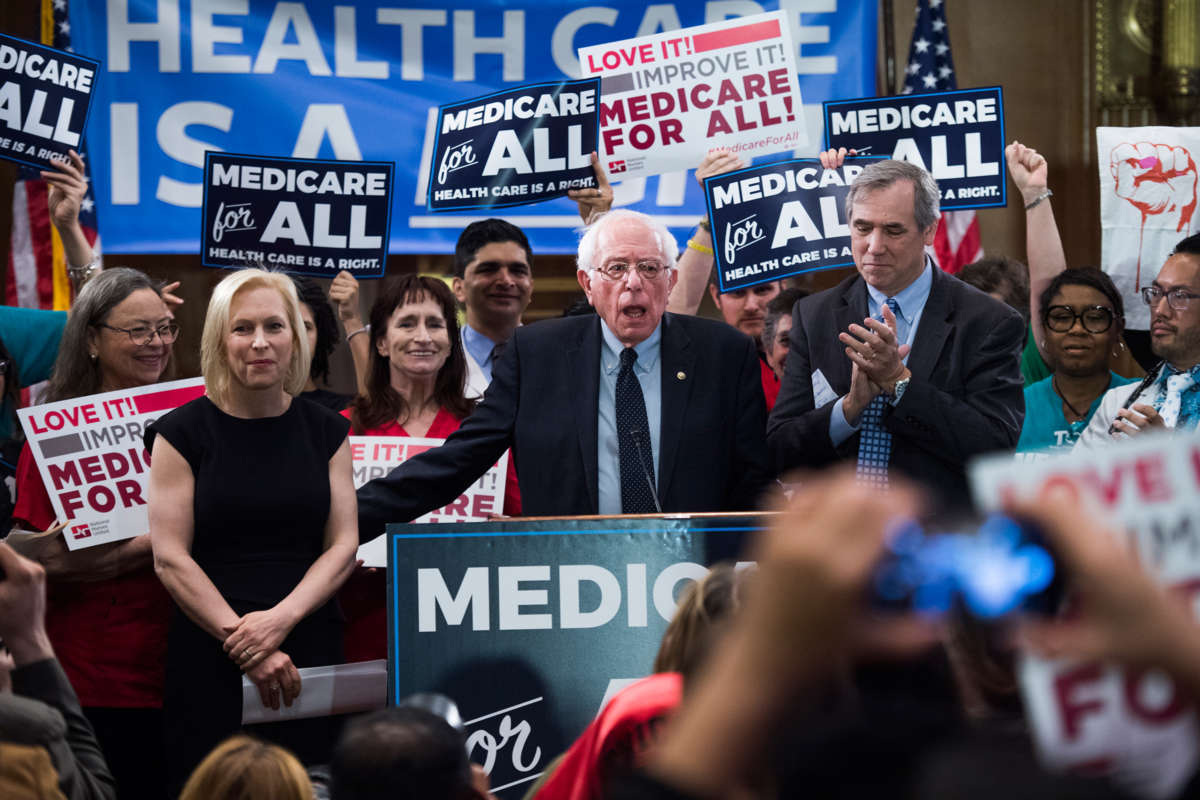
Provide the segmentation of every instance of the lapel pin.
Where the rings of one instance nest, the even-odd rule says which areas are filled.
[[[678,371],[676,375],[677,380],[683,381],[687,377],[685,371]]]

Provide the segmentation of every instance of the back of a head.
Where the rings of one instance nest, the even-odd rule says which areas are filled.
[[[689,585],[680,597],[676,612],[664,633],[653,667],[654,672],[681,672],[687,678],[699,665],[712,642],[715,629],[737,608],[739,575],[733,564],[722,562],[715,565],[705,577]]]
[[[524,250],[531,267],[533,258],[530,244],[526,235],[519,227],[499,218],[490,218],[473,222],[464,229],[457,240],[454,257],[454,276],[460,278],[464,277],[466,268],[480,249],[489,244],[501,242],[514,242]]]
[[[332,800],[459,800],[473,796],[470,767],[463,737],[443,719],[424,709],[403,706],[383,709],[356,719],[347,725],[334,752],[330,768],[330,792]]]
[[[994,256],[981,259],[963,267],[958,275],[959,279],[986,293],[999,295],[1005,303],[1024,316],[1029,314],[1029,279],[1028,268],[1022,262],[1003,256]]]
[[[236,735],[222,742],[196,767],[184,787],[178,800],[312,800],[312,786],[302,765],[291,753],[281,747],[243,735]]]

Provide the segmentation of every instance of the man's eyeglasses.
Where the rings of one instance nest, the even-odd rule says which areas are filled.
[[[1200,295],[1179,287],[1166,291],[1157,286],[1152,285],[1141,289],[1142,298],[1147,305],[1151,307],[1157,306],[1161,299],[1166,296],[1169,307],[1177,311],[1186,311],[1193,299],[1200,298]]]
[[[11,366],[13,362],[9,359],[5,358],[0,358],[0,377],[8,374],[10,370]]]
[[[666,272],[669,268],[658,262],[645,261],[634,264],[618,261],[613,261],[596,268],[603,278],[614,281],[619,281],[627,277],[631,269],[635,269],[643,280],[655,280]]]
[[[1106,332],[1112,325],[1114,318],[1113,311],[1104,305],[1088,306],[1078,313],[1070,306],[1056,305],[1049,308],[1046,313],[1045,320],[1046,327],[1052,331],[1060,333],[1066,333],[1074,327],[1076,320],[1080,320],[1085,331],[1097,334]]]
[[[169,323],[157,327],[139,326],[132,328],[122,328],[109,325],[100,322],[97,326],[110,330],[127,334],[135,345],[142,346],[149,345],[156,334],[164,344],[171,344],[178,338],[179,326],[175,323]]]

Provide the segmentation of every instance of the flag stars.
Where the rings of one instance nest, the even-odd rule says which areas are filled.
[[[922,80],[926,88],[935,88],[937,83],[937,79],[930,73],[922,76]]]
[[[943,0],[930,0],[930,6],[933,10],[941,7]]]
[[[909,75],[915,75],[919,73],[921,66],[918,61],[914,60],[908,65],[906,70]]]
[[[927,52],[931,43],[923,37],[913,42],[913,46],[919,54]]]
[[[954,71],[948,66],[943,65],[939,70],[939,77],[943,79],[948,78]]]
[[[94,201],[89,197],[85,197],[80,201],[81,211],[85,213],[92,213],[94,206]]]
[[[948,44],[943,43],[939,43],[935,45],[935,51],[938,56],[942,56],[946,54],[949,50]]]
[[[54,0],[53,6],[55,10],[60,11],[66,11],[66,0]]]
[[[64,19],[58,26],[61,33],[65,35],[69,35],[70,31],[70,25],[68,21]]]
[[[935,18],[932,23],[932,27],[935,32],[940,32],[946,27],[946,23],[941,18]]]

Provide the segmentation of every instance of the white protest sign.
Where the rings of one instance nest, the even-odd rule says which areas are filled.
[[[204,394],[204,380],[195,378],[94,395],[17,410],[18,415],[58,520],[69,522],[63,532],[69,549],[74,550],[139,536],[149,531],[144,495],[150,461],[141,441],[146,426],[162,415]]]
[[[1137,128],[1097,127],[1096,132],[1099,168],[1102,229],[1102,269],[1109,274],[1124,300],[1127,327],[1140,330],[1149,329],[1149,310],[1139,295],[1140,289],[1152,283],[1174,245],[1187,236],[1200,231],[1200,217],[1197,213],[1197,165],[1200,161],[1200,127],[1182,128],[1154,126]]]
[[[1110,774],[1144,797],[1161,798],[1173,796],[1200,763],[1200,733],[1191,704],[1179,695],[1169,680],[1159,672],[1068,660],[1051,660],[1025,655],[1018,674],[1038,749],[1045,763],[1055,769]],[[1036,462],[1019,462],[1006,455],[981,460],[970,467],[973,495],[983,509],[996,509],[1008,495],[1029,496],[1048,484],[1065,486],[1098,511],[1100,517],[1117,526],[1143,567],[1163,583],[1186,595],[1194,607],[1200,585],[1200,435],[1146,435],[1124,442]]]
[[[600,131],[601,158],[610,175],[617,179],[635,178],[694,168],[709,150],[723,146],[746,157],[793,149],[808,144],[790,32],[785,12],[777,11],[579,49],[582,76],[601,76]]]
[[[371,480],[382,477],[410,458],[444,443],[444,439],[430,438],[378,436],[350,436],[354,487],[360,488]],[[461,495],[449,504],[415,519],[416,523],[474,522],[487,520],[490,514],[502,514],[509,456],[507,450],[499,460]],[[360,547],[357,556],[368,567],[386,567],[386,535],[381,535]]]

